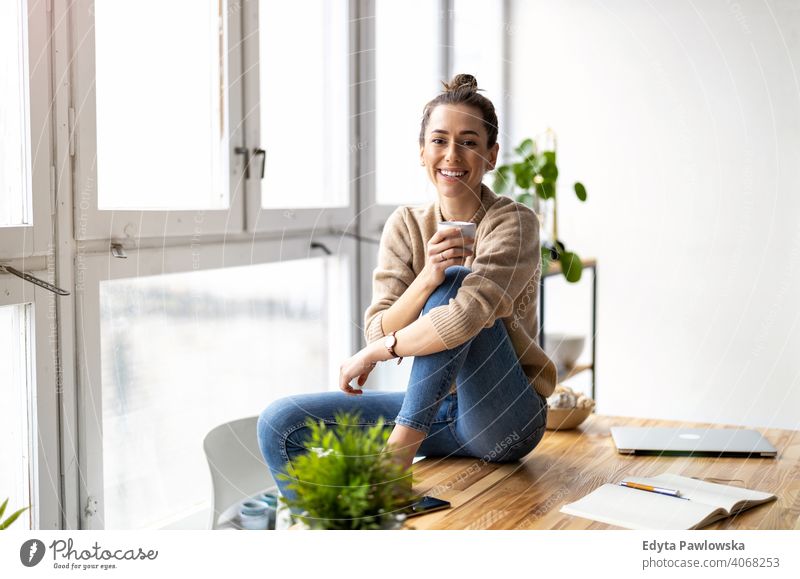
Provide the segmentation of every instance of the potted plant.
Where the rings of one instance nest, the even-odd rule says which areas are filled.
[[[543,135],[544,146],[540,146],[534,139],[526,138],[514,150],[517,159],[511,163],[497,167],[493,189],[500,194],[505,194],[532,208],[541,215],[540,200],[544,202],[552,201],[552,230],[549,234],[550,239],[543,239],[541,248],[543,271],[546,272],[551,261],[560,261],[563,275],[570,282],[576,282],[580,280],[582,272],[581,258],[574,252],[568,250],[562,240],[558,238],[557,188],[558,168],[556,162],[555,134],[549,129]],[[573,187],[576,195],[580,201],[585,202],[587,197],[586,189],[582,183],[576,182]]]
[[[403,467],[384,450],[389,434],[382,419],[375,424],[366,428],[359,424],[359,413],[336,413],[334,426],[326,425],[324,421],[316,422],[309,417],[306,422],[312,434],[303,445],[310,451],[292,460],[286,473],[277,475],[283,480],[290,481],[289,487],[297,497],[284,499],[288,507],[301,514],[295,517],[306,526],[313,529],[384,529],[399,528],[406,518],[399,511],[420,498],[413,493],[411,470]]]
[[[23,512],[30,507],[25,507],[17,511],[10,515],[7,519],[3,520],[3,516],[5,512],[7,505],[9,499],[6,499],[0,506],[0,530],[4,530],[8,528]]]

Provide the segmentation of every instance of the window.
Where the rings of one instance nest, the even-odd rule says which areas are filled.
[[[0,259],[23,257],[46,252],[50,238],[51,187],[50,182],[51,149],[49,115],[50,104],[47,13],[44,3],[34,2],[29,6],[26,0],[8,0],[0,3],[0,124]]]
[[[100,421],[90,411],[82,418],[86,434],[98,447],[83,458],[87,471],[87,493],[103,506],[83,523],[87,528],[134,529],[173,527],[201,528],[207,524],[212,492],[201,440],[213,427],[230,420],[255,415],[277,398],[294,394],[337,389],[339,363],[351,353],[350,255],[310,257],[257,264],[216,267],[225,253],[237,253],[235,247],[207,246],[192,257],[191,250],[178,250],[172,258],[180,271],[153,271],[154,275],[138,276],[135,260],[149,262],[158,251],[140,252],[126,260],[113,260],[110,273],[107,260],[100,257],[89,259],[80,316],[87,326],[81,352],[83,376]],[[254,250],[262,258],[271,250],[299,258],[293,247],[268,244]],[[208,265],[208,269],[185,268],[190,263]]]
[[[97,148],[97,202],[100,209],[190,210],[195,209],[227,209],[229,205],[229,102],[227,52],[227,3],[216,0],[170,0],[98,1],[94,10]],[[176,38],[176,24],[180,26],[180,42]]]
[[[0,3],[0,100],[4,104],[0,113],[0,227],[15,225],[29,225],[31,221],[30,195],[29,138],[27,118],[28,114],[27,49],[27,18],[23,2],[12,0]]]
[[[442,89],[442,63],[446,49],[441,32],[441,15],[439,3],[428,0],[393,2],[383,0],[375,4],[375,145],[375,188],[377,203],[387,205],[410,205],[435,202],[436,191],[419,162],[419,133],[424,105]]]
[[[351,0],[305,0],[289,3],[277,0],[243,3],[243,32],[245,111],[245,133],[251,173],[247,181],[247,229],[253,231],[287,231],[343,228],[351,224],[355,216],[354,166],[359,153],[358,144],[352,144],[354,99],[359,87],[353,80],[358,54],[353,45],[358,28],[357,3]]]
[[[273,0],[260,0],[259,5],[260,128],[262,146],[266,149],[266,168],[261,197],[261,208],[340,207],[349,205],[350,188],[349,157],[348,6],[347,0],[305,0],[291,3]],[[292,51],[291,59],[286,57],[287,49]]]
[[[75,96],[70,108],[74,134],[69,146],[74,150],[76,238],[80,240],[156,238],[239,233],[244,230],[244,187],[245,158],[234,151],[243,146],[241,60],[241,0],[94,0],[77,0],[70,8],[75,27],[71,49]]]
[[[0,263],[52,282],[52,273],[44,270],[52,239],[53,190],[51,186],[51,71],[47,3],[9,0],[0,4]],[[0,406],[4,409],[0,447],[0,502],[9,497],[6,516],[23,507],[30,507],[14,524],[14,529],[57,529],[61,527],[56,359],[48,314],[55,311],[54,295],[0,269]]]
[[[31,339],[32,335],[31,319],[32,311],[31,304],[0,306],[0,406],[4,409],[2,423],[2,435],[0,439],[0,503],[8,498],[6,517],[17,510],[32,504],[35,493],[31,493],[34,480],[34,438],[31,434],[33,387]],[[26,529],[33,529],[34,509],[30,509],[21,515],[16,524]]]

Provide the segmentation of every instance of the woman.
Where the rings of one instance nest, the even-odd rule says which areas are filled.
[[[259,444],[273,475],[286,471],[286,463],[303,451],[308,430],[304,425],[306,417],[333,422],[336,411],[358,410],[365,425],[374,424],[381,416],[392,430],[386,446],[395,459],[410,467],[414,456],[470,456],[493,462],[517,460],[530,452],[542,438],[546,417],[546,399],[554,390],[557,370],[536,342],[539,263],[538,219],[532,210],[506,197],[497,196],[482,183],[485,172],[494,169],[498,153],[496,113],[491,102],[477,92],[477,83],[473,76],[461,74],[445,85],[445,91],[425,106],[420,135],[420,159],[437,191],[437,201],[428,207],[400,207],[391,215],[384,228],[374,280],[374,297],[364,317],[367,346],[341,365],[340,388],[345,394],[333,392],[292,396],[276,401],[261,414],[258,424]],[[407,390],[393,393],[360,390],[378,362],[415,356]],[[476,223],[475,239],[464,237],[456,227],[436,232],[440,221],[462,221]],[[286,494],[286,482],[278,481],[282,493]]]

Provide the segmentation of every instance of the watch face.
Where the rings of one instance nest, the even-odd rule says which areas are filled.
[[[396,336],[392,335],[386,337],[385,342],[385,347],[390,349],[394,347],[397,341]]]

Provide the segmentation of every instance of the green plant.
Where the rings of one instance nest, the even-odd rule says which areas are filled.
[[[6,499],[0,507],[0,530],[5,530],[24,512],[30,507],[25,507],[17,511],[12,514],[4,521],[3,516],[5,512],[7,504],[9,499]]]
[[[543,271],[547,271],[551,261],[560,261],[563,276],[570,282],[577,282],[581,278],[582,266],[580,257],[574,252],[568,251],[564,243],[558,238],[557,215],[557,181],[559,172],[557,167],[555,150],[544,150],[539,152],[535,139],[527,138],[513,151],[518,159],[511,163],[497,167],[495,176],[494,189],[497,193],[508,195],[520,202],[538,211],[539,207],[537,200],[553,200],[553,222],[552,241],[543,241],[541,248]],[[576,182],[573,187],[579,201],[585,202],[587,197],[586,189],[582,183]],[[545,134],[554,141],[552,131]]]
[[[388,527],[397,520],[396,516],[400,509],[419,499],[411,490],[412,480],[411,470],[403,467],[383,451],[389,436],[382,419],[368,428],[359,424],[360,413],[341,412],[336,414],[333,427],[307,418],[306,423],[310,430],[310,437],[303,445],[310,451],[292,460],[285,474],[277,475],[283,480],[290,481],[288,487],[296,493],[296,498],[286,498],[289,507],[302,513],[296,517],[310,527],[320,529],[378,529]]]

